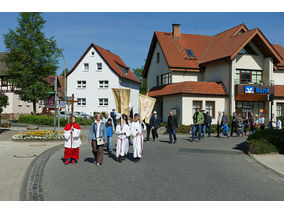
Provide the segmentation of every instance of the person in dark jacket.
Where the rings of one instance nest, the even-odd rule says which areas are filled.
[[[202,129],[202,138],[205,138],[206,130],[206,114],[204,110],[201,110],[202,115],[203,113],[204,120],[202,124],[201,123]]]
[[[208,111],[206,114],[205,121],[206,127],[208,130],[208,137],[210,137],[211,133],[211,128],[212,118],[209,113]]]
[[[178,126],[178,121],[177,116],[173,114],[173,111],[170,111],[170,114],[168,118],[167,124],[167,128],[169,135],[169,141],[170,139],[169,143],[172,144],[172,135],[174,138],[174,144],[175,144],[177,140],[176,135],[176,129]]]
[[[236,112],[234,112],[233,115],[231,127],[231,135],[232,137],[235,130],[236,132],[237,124],[237,117],[238,117]]]
[[[153,142],[154,140],[155,142],[155,138],[158,138],[158,135],[157,130],[160,126],[160,118],[161,117],[157,116],[157,112],[155,111],[154,111],[152,116],[150,120],[150,128],[152,131]]]

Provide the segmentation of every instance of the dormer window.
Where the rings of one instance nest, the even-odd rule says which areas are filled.
[[[121,65],[117,63],[117,64],[121,70],[126,74],[124,75],[128,75],[128,68]]]
[[[186,49],[187,55],[192,58],[195,57],[193,51],[190,49]]]

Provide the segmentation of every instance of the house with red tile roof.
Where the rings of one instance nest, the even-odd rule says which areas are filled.
[[[74,106],[74,111],[83,112],[93,115],[94,112],[109,112],[115,109],[115,102],[113,97],[112,88],[122,88],[130,89],[130,107],[133,107],[134,112],[138,112],[138,98],[140,81],[135,76],[130,69],[119,56],[93,43],[86,49],[86,50],[72,68],[67,74],[67,96],[71,96],[73,93],[78,102]]]
[[[271,105],[268,100],[268,95],[274,95],[272,111],[277,116],[284,115],[284,48],[279,44],[271,44],[259,28],[249,29],[243,24],[234,27],[212,36],[202,35],[185,34],[181,33],[179,24],[172,24],[172,32],[154,32],[144,68],[142,77],[147,78],[148,95],[157,99],[155,109],[162,117],[164,121],[166,121],[170,110],[175,110],[179,119],[179,123],[184,124],[192,124],[192,116],[197,107],[209,112],[213,119],[213,123],[216,123],[217,111],[226,111],[231,114],[234,112],[240,113],[244,112],[248,114],[252,112],[259,117],[263,113],[267,122],[271,117]]]

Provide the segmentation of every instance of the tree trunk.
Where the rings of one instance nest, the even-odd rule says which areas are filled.
[[[36,115],[36,101],[33,101],[33,114]]]

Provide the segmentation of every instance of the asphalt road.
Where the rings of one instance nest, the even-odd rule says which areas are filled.
[[[177,144],[167,144],[168,136],[160,136],[160,142],[155,142],[145,143],[143,159],[137,163],[132,162],[132,147],[130,147],[130,152],[127,159],[120,164],[115,160],[115,156],[104,155],[104,161],[103,166],[98,167],[94,164],[90,144],[84,143],[80,149],[80,159],[78,164],[74,165],[64,165],[62,161],[63,155],[63,149],[56,151],[49,159],[46,163],[43,175],[42,187],[44,200],[69,200],[114,201],[118,200],[133,201],[145,200],[150,201],[187,200],[185,201],[202,200],[225,200],[238,200],[242,201],[251,200],[284,200],[284,179],[261,166],[240,150],[246,138],[224,138],[220,139],[215,137],[207,138],[201,143],[191,143],[188,136],[179,136]],[[115,148],[115,141],[112,148]]]

